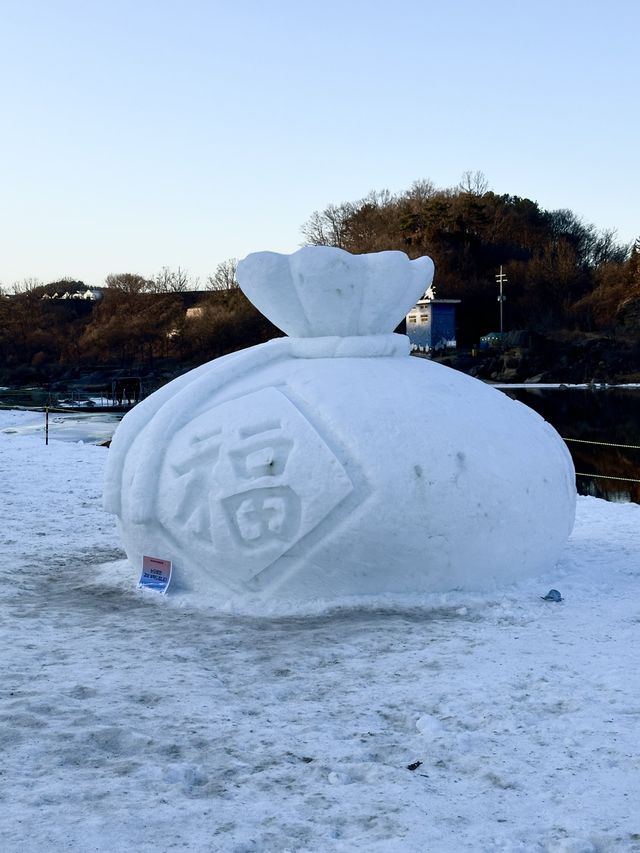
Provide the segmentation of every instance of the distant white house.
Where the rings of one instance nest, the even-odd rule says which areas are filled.
[[[55,293],[51,295],[46,293],[42,295],[42,299],[61,300],[68,300],[72,299],[77,300],[96,301],[102,298],[102,294],[100,290],[95,290],[89,289],[84,291],[68,292],[61,294]]]

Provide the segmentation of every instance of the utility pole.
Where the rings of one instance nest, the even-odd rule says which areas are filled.
[[[499,274],[495,276],[496,279],[499,285],[499,293],[498,300],[500,307],[500,334],[502,339],[503,331],[503,304],[507,297],[503,293],[503,284],[508,281],[506,274],[503,273],[503,267],[501,264]]]

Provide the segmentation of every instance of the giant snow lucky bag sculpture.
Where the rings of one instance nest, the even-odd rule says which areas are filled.
[[[217,359],[181,376],[136,406],[121,422],[110,449],[105,494],[106,509],[117,515],[129,559],[139,569],[144,554],[173,561],[175,585],[213,604],[293,602],[370,595],[487,588],[552,568],[572,527],[575,507],[574,473],[570,457],[557,433],[532,410],[474,379],[425,359],[410,358],[408,338],[390,332],[432,282],[433,265],[429,257],[411,261],[400,251],[354,256],[333,247],[308,247],[288,256],[268,252],[251,255],[239,264],[237,275],[245,293],[277,326],[291,335]]]

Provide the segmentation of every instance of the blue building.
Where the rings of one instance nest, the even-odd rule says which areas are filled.
[[[436,350],[456,347],[456,306],[461,300],[449,299],[434,299],[423,298],[417,302],[416,306],[410,311],[406,318],[406,333],[410,340],[413,349],[424,351]]]

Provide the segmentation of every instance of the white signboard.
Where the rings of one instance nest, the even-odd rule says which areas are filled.
[[[143,556],[143,565],[142,572],[138,586],[141,588],[147,588],[165,594],[168,588],[171,579],[172,567],[171,561],[148,556]]]

